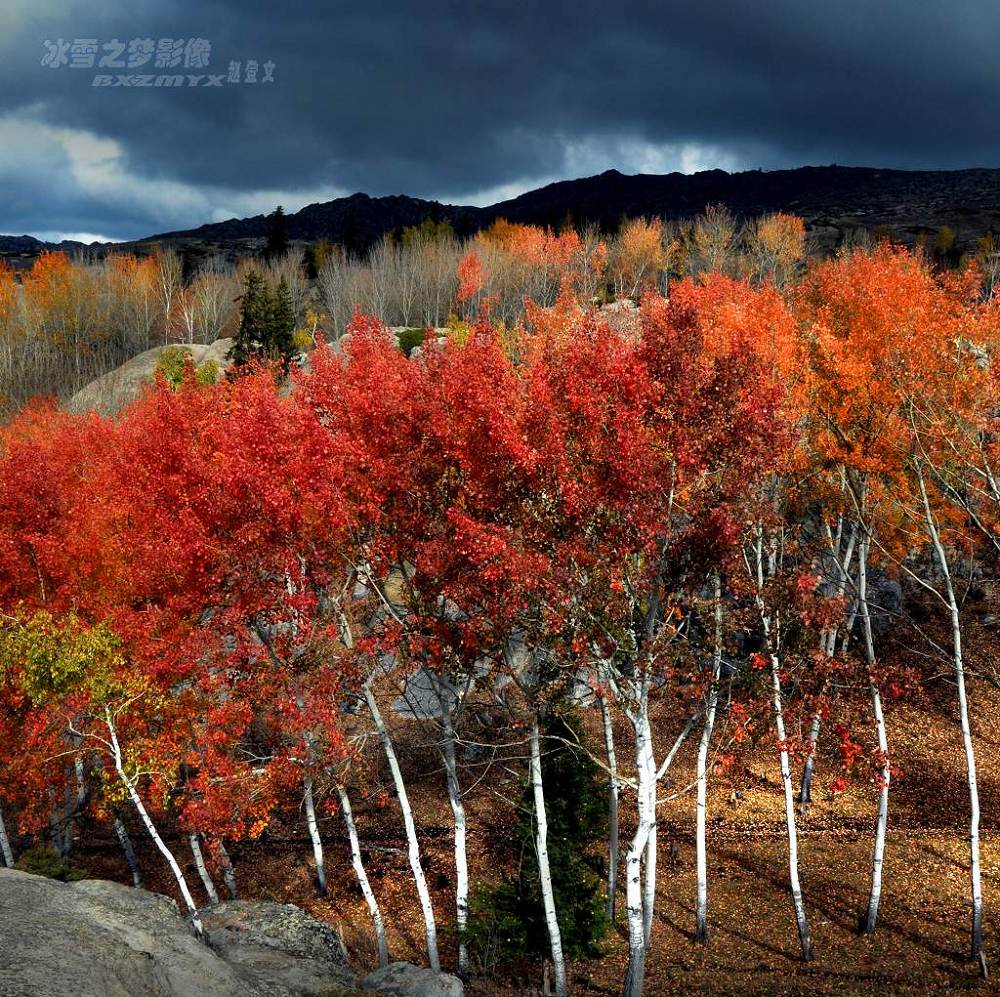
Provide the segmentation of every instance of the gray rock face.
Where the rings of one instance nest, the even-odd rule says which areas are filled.
[[[294,994],[327,995],[356,993],[354,976],[346,966],[346,958],[340,938],[329,926],[312,918],[293,905],[250,901],[230,901],[218,905],[201,916],[209,944],[238,974],[252,984],[265,987],[276,995]]]
[[[69,399],[65,406],[71,412],[97,411],[104,415],[113,415],[137,398],[149,383],[153,381],[157,365],[164,350],[170,348],[161,346],[152,348],[134,357],[121,366],[89,383]],[[228,368],[228,354],[233,341],[229,339],[219,339],[210,345],[196,344],[179,344],[191,353],[194,363],[199,366],[213,359],[221,372]]]
[[[211,997],[263,997],[263,992],[247,984],[229,965],[190,934],[171,899],[104,881],[65,884],[12,870],[0,869],[0,996],[5,997],[166,997],[197,994]]]
[[[393,995],[397,997],[464,997],[464,986],[458,978],[449,974],[436,972],[430,969],[417,967],[406,962],[394,962],[368,975],[362,982],[362,987],[380,994]]]
[[[460,698],[459,692],[448,680],[425,669],[421,669],[406,677],[404,693],[394,701],[392,707],[395,713],[403,717],[420,720],[436,719],[442,717],[442,702],[450,709],[454,708]]]
[[[193,938],[170,898],[109,882],[89,881],[66,884],[0,867],[0,997],[260,997],[293,997],[323,994],[332,997],[358,993],[335,932],[294,907],[269,903],[231,902],[205,914],[203,920],[212,949]]]

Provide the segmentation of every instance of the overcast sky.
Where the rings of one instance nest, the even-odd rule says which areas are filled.
[[[286,210],[360,190],[373,194],[403,193],[460,203],[487,204],[556,179],[590,175],[612,167],[628,173],[763,168],[832,163],[921,168],[1000,166],[1000,13],[995,0],[660,0],[648,3],[463,0],[350,0],[0,0],[0,233],[128,239],[285,206]],[[256,83],[246,79],[249,62],[257,62]]]

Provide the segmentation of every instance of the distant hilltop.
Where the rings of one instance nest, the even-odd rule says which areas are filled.
[[[653,216],[669,219],[693,217],[710,204],[724,204],[739,217],[752,217],[780,210],[801,216],[818,251],[832,251],[851,233],[860,229],[882,234],[908,245],[947,226],[954,231],[959,247],[968,247],[988,230],[1000,230],[1000,169],[916,171],[835,166],[729,173],[716,169],[693,174],[625,175],[613,169],[596,176],[553,183],[487,207],[453,205],[402,195],[374,197],[361,193],[307,206],[287,217],[287,232],[293,243],[326,239],[353,252],[362,252],[387,234],[430,220],[448,222],[459,236],[468,236],[499,219],[558,228],[568,223],[614,229],[624,217]],[[0,236],[0,257],[16,265],[26,265],[44,249],[107,251],[110,247],[141,252],[156,243],[233,256],[255,251],[268,234],[268,216],[260,215],[159,234],[131,242],[114,244],[46,243],[28,236]]]

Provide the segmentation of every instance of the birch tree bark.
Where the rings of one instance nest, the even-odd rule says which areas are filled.
[[[416,886],[425,924],[426,942],[430,966],[435,972],[440,971],[436,923],[430,895],[421,862],[418,839],[414,820],[405,785],[391,739],[370,686],[365,684],[363,694],[382,742],[393,780],[402,813],[407,838],[409,859]]]
[[[454,820],[454,857],[456,872],[456,923],[458,934],[458,970],[460,975],[465,976],[468,970],[468,957],[466,939],[468,920],[469,876],[466,843],[466,816],[457,769],[455,729],[452,720],[452,708],[447,696],[438,692],[441,713],[443,738],[442,751],[445,765],[449,798]]]
[[[316,868],[318,893],[324,898],[327,894],[327,884],[323,846],[317,823],[313,790],[313,779],[307,775],[303,781],[304,804],[307,827],[312,846]]]
[[[105,712],[105,721],[109,732],[113,761],[117,775],[124,786],[148,833],[170,867],[184,902],[188,910],[193,930],[199,939],[204,939],[204,930],[195,904],[183,873],[175,857],[160,835],[146,808],[133,782],[124,770],[123,758],[113,718],[109,708]]]
[[[558,923],[548,855],[547,836],[547,823],[541,765],[540,738],[537,712],[533,715],[530,739],[530,780],[532,785],[535,814],[535,843],[539,872],[539,877],[554,974],[556,997],[567,997],[567,980],[560,928]]]
[[[189,843],[198,873],[210,902],[213,906],[219,904],[219,897],[214,884],[208,872],[197,832],[189,835]]]
[[[227,890],[230,899],[234,900],[238,899],[238,890],[236,873],[229,855],[223,841],[220,837],[217,841],[217,846],[219,858],[222,868],[223,880]]]
[[[636,743],[637,799],[638,818],[636,829],[626,856],[626,908],[629,954],[623,989],[623,997],[640,997],[643,987],[647,949],[645,931],[644,906],[642,883],[642,858],[646,849],[651,825],[649,783],[648,755],[645,716],[648,705],[648,674],[644,673],[635,712],[631,718],[635,732]]]
[[[658,846],[657,823],[657,779],[652,737],[647,708],[644,712],[645,738],[646,785],[649,796],[649,831],[646,848],[643,889],[643,930],[644,942],[647,953],[650,948],[654,915],[657,874],[657,850]]]
[[[958,695],[961,732],[966,763],[968,789],[970,805],[969,836],[971,912],[971,958],[978,960],[984,976],[988,973],[982,945],[982,899],[980,853],[980,807],[978,791],[976,758],[972,739],[965,679],[960,610],[953,583],[949,562],[930,503],[922,471],[918,470],[918,480],[926,524],[944,581],[946,599],[951,621],[954,671]]]
[[[130,870],[134,887],[138,889],[144,888],[141,872],[131,839],[122,818],[116,813],[113,820],[115,832]]]
[[[807,920],[799,878],[797,832],[794,805],[794,795],[788,750],[785,742],[786,738],[780,681],[778,657],[771,654],[771,670],[773,702],[777,738],[780,746],[779,751],[781,776],[784,788],[790,888],[803,961],[809,961],[812,957]]]
[[[722,628],[721,585],[719,575],[716,571],[713,577],[713,588],[715,627],[715,645],[713,655],[711,679],[703,729],[698,751],[696,775],[697,785],[696,808],[696,874],[697,888],[695,940],[704,945],[708,943],[709,933],[707,922],[708,896],[706,830],[707,802],[707,763],[717,708],[722,654]]]
[[[758,526],[758,533],[754,546],[756,565],[751,571],[755,575],[757,588],[756,599],[769,658],[772,689],[772,706],[779,752],[780,772],[784,793],[790,889],[803,961],[810,961],[812,957],[807,918],[799,878],[797,832],[794,795],[786,737],[780,675],[780,641],[772,629],[772,620],[763,598],[765,578],[763,541],[763,530]],[[777,561],[775,549],[769,552],[769,573],[773,575]]]
[[[13,868],[14,864],[14,858],[3,814],[2,805],[0,805],[0,854],[6,867]]]
[[[614,922],[616,911],[617,879],[619,860],[619,786],[614,736],[610,710],[606,695],[600,695],[599,700],[601,710],[609,777],[609,852],[607,876],[607,915],[610,923]]]
[[[861,927],[862,933],[869,935],[874,933],[877,922],[881,894],[888,816],[889,794],[891,774],[886,727],[879,688],[874,673],[876,663],[867,585],[867,568],[871,537],[867,528],[863,527],[864,531],[859,548],[858,581],[858,603],[861,616],[873,714],[875,719],[879,748],[882,758],[869,902]]]
[[[351,853],[351,862],[370,913],[373,923],[379,956],[379,968],[386,967],[389,962],[389,956],[383,917],[362,861],[359,840],[350,802],[346,788],[338,783],[337,790],[348,835]]]

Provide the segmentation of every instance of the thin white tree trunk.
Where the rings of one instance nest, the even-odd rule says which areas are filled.
[[[842,558],[840,553],[843,518],[841,517],[835,540],[828,527],[826,531],[831,553],[837,567],[838,579],[834,593],[843,598],[847,588],[850,568],[858,533],[857,521],[853,521],[847,545]],[[818,705],[811,724],[808,745],[808,753],[804,765],[798,802],[808,805],[811,801],[811,787],[815,768],[816,748],[820,733],[822,722],[821,710]],[[836,652],[838,626],[832,626],[821,635],[820,650],[828,658],[832,658]],[[842,651],[846,651],[854,623],[856,610],[853,605],[847,618]],[[820,692],[820,699],[825,691],[825,685]]]
[[[224,841],[220,838],[217,844],[220,862],[222,867],[223,880],[230,898],[234,900],[238,899],[238,890],[236,873],[229,855],[224,845]]]
[[[389,962],[388,948],[384,924],[380,908],[372,888],[362,861],[359,840],[348,795],[344,786],[338,784],[337,789],[350,844],[352,865],[371,915],[374,927],[379,956],[379,967],[386,967]]]
[[[536,831],[535,842],[541,891],[555,979],[555,997],[564,997],[567,993],[567,977],[560,930],[557,917],[548,856],[547,839],[547,823],[541,765],[540,738],[537,711],[533,717],[530,738],[530,776],[533,792]]]
[[[114,818],[114,829],[130,870],[134,887],[138,889],[143,888],[143,882],[139,865],[130,836],[121,817],[116,814]]]
[[[655,904],[655,896],[657,877],[657,850],[658,846],[657,823],[657,786],[656,769],[651,731],[647,709],[645,713],[645,737],[647,780],[647,790],[649,794],[649,809],[650,825],[646,848],[643,889],[643,926],[644,942],[648,953],[651,941]]]
[[[409,858],[425,922],[427,950],[430,966],[435,972],[440,971],[440,963],[437,945],[436,923],[430,895],[420,858],[419,844],[414,819],[402,775],[390,736],[370,687],[366,683],[363,693],[381,739],[399,801],[407,837]]]
[[[987,974],[985,955],[982,948],[982,900],[980,854],[980,808],[977,781],[977,768],[968,710],[962,642],[960,611],[953,584],[948,560],[929,501],[922,473],[918,475],[926,521],[944,581],[952,628],[954,672],[958,693],[961,731],[966,762],[970,810],[969,840],[970,858],[970,884],[972,913],[971,936],[971,957],[979,961],[983,976]]]
[[[114,764],[117,773],[150,836],[170,867],[190,916],[192,926],[199,939],[204,939],[204,930],[195,904],[183,873],[175,857],[160,835],[143,803],[135,785],[124,770],[122,754],[110,710],[106,710],[106,722],[111,740]]]
[[[313,789],[313,780],[308,776],[303,779],[304,797],[304,803],[307,827],[311,841],[316,867],[317,883],[319,894],[324,897],[327,895],[327,883],[323,847],[316,816]]]
[[[755,543],[757,592],[756,598],[766,645],[769,653],[772,688],[772,701],[779,752],[780,770],[784,792],[790,889],[803,960],[808,962],[812,957],[807,920],[799,878],[797,833],[794,794],[786,736],[781,688],[778,634],[772,634],[772,620],[764,601],[763,594],[765,580],[764,569],[763,530],[758,526],[758,536]],[[769,554],[769,571],[773,575],[777,558],[773,546]]]
[[[13,868],[15,863],[13,853],[4,820],[2,806],[0,806],[0,854],[6,867]]]
[[[696,811],[696,871],[697,891],[695,940],[702,944],[708,944],[709,932],[707,921],[708,895],[706,827],[707,807],[707,763],[717,709],[722,652],[721,584],[717,571],[713,579],[714,597],[715,639],[710,686],[704,724],[698,752],[696,776],[697,782]]]
[[[626,910],[629,950],[629,956],[623,988],[624,997],[640,997],[643,987],[647,949],[644,924],[644,910],[642,884],[642,858],[647,845],[651,824],[649,809],[649,797],[645,715],[648,699],[648,677],[644,676],[642,689],[638,698],[637,713],[632,718],[636,741],[637,798],[638,819],[636,829],[626,856]]]
[[[780,769],[784,789],[790,886],[803,960],[808,962],[812,957],[807,920],[799,878],[797,833],[794,796],[789,757],[787,749],[778,660],[776,655],[771,654],[771,667],[773,704],[777,737],[780,747]]]
[[[891,775],[886,727],[879,688],[874,673],[876,663],[867,588],[867,564],[871,538],[866,528],[859,547],[858,584],[858,603],[861,616],[866,658],[868,667],[870,694],[879,747],[882,759],[870,893],[868,906],[861,929],[864,934],[870,935],[874,933],[877,922],[881,895],[888,816],[889,794]]]
[[[189,843],[198,873],[211,904],[216,906],[219,902],[219,897],[213,881],[208,871],[197,833],[190,833],[189,838]]]
[[[804,764],[800,791],[798,799],[800,803],[807,804],[811,802],[811,788],[814,772],[816,748],[820,733],[822,718],[818,708],[814,714],[809,733],[807,758]]]
[[[443,732],[443,755],[445,764],[449,797],[454,819],[454,857],[456,872],[456,922],[458,934],[458,973],[464,976],[468,969],[468,959],[466,939],[468,925],[469,879],[466,843],[466,816],[457,769],[455,732],[451,716],[451,705],[446,695],[439,694]]]
[[[619,785],[614,737],[610,710],[606,695],[600,695],[599,700],[601,709],[608,768],[610,773],[609,782],[609,853],[607,879],[607,915],[610,922],[614,922],[616,911],[617,877],[619,861]]]

